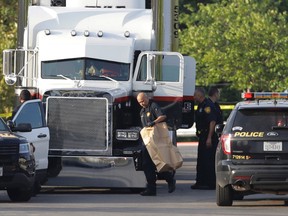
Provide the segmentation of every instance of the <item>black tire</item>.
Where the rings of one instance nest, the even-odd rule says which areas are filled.
[[[33,195],[31,196],[36,196],[41,190],[41,185],[39,181],[35,181],[33,188]]]
[[[25,189],[15,188],[10,188],[12,189],[7,189],[7,193],[11,201],[16,202],[22,202],[29,201],[33,194],[33,188],[29,189],[30,190]]]
[[[216,202],[218,206],[232,206],[233,202],[233,188],[232,190],[231,185],[228,185],[223,188],[218,184],[216,186]]]
[[[62,169],[62,159],[60,158],[55,157],[51,157],[51,159],[49,156],[48,161],[48,165],[47,176],[50,177],[57,177],[61,171]]]
[[[233,196],[233,200],[243,200],[244,199],[244,195],[238,192],[238,193],[234,191]]]

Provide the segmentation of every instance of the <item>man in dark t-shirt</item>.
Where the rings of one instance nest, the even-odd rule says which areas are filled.
[[[141,121],[143,127],[153,127],[155,124],[166,121],[166,115],[162,111],[158,104],[149,100],[148,96],[142,92],[138,94],[137,99],[138,102],[142,108],[140,112]],[[145,146],[144,145],[142,150],[143,168],[144,172],[147,182],[147,186],[145,191],[141,192],[141,196],[156,196],[156,182],[157,178],[156,167],[151,158]],[[168,184],[168,192],[171,193],[175,190],[175,186],[176,182],[174,178],[174,172],[162,172],[161,177],[165,179]]]

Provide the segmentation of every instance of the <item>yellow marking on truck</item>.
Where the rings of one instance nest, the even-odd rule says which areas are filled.
[[[264,137],[264,132],[237,132],[233,135],[236,137]]]

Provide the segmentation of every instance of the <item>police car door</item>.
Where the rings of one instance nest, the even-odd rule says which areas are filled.
[[[27,133],[15,132],[24,137],[31,143],[35,146],[35,152],[34,152],[36,164],[36,171],[46,171],[48,167],[48,158],[49,138],[50,138],[49,134],[49,130],[46,124],[43,106],[40,100],[29,100],[22,104],[22,105],[12,120],[15,126],[21,123],[30,123],[32,127],[32,131]]]
[[[182,109],[184,73],[184,57],[180,53],[176,52],[158,52],[148,51],[140,53],[136,66],[134,75],[133,80],[133,90],[136,94],[142,91],[147,92],[162,108],[165,112],[168,117],[168,125],[177,127],[181,126],[182,118]]]

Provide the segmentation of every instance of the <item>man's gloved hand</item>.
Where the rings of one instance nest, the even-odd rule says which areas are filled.
[[[155,122],[153,120],[152,122],[148,122],[147,125],[149,127],[151,127],[155,125]]]

